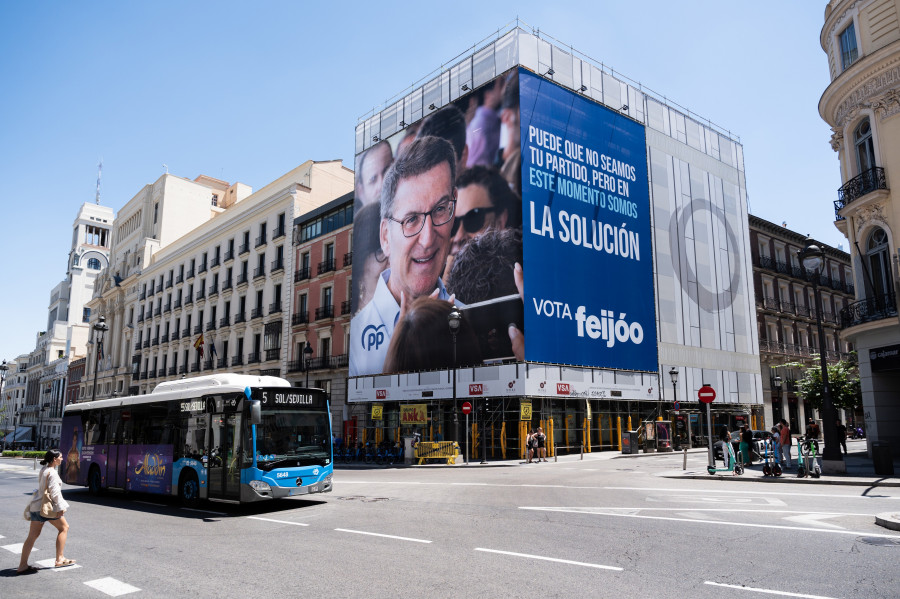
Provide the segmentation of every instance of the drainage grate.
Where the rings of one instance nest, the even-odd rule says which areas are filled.
[[[900,539],[896,538],[874,537],[860,537],[856,540],[863,543],[875,546],[900,546]]]
[[[364,502],[370,502],[389,501],[391,498],[383,497],[378,497],[356,496],[341,496],[337,499],[348,501],[353,500],[358,500]]]

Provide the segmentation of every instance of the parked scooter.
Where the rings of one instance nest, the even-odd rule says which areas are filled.
[[[723,441],[723,454],[724,456],[727,447],[727,467],[723,468],[716,468],[714,465],[707,468],[709,474],[713,475],[720,472],[731,472],[735,475],[742,475],[744,471],[744,467],[743,462],[736,459],[735,453],[731,441]]]
[[[765,456],[765,462],[763,466],[763,472],[764,476],[772,476],[777,477],[782,475],[782,468],[779,462],[778,456],[776,455],[774,441],[770,438],[763,441]],[[769,461],[769,453],[770,445],[771,445],[774,458],[771,465]]]
[[[802,435],[798,440],[799,444],[798,451],[798,471],[797,476],[804,479],[808,474],[813,478],[819,478],[821,475],[821,467],[817,460],[818,450],[818,441],[815,439],[805,439]]]

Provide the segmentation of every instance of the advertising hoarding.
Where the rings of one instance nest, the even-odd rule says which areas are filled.
[[[349,376],[357,376],[488,364],[510,359],[651,371],[656,371],[656,338],[646,156],[643,126],[521,68],[502,75],[357,156],[352,309]],[[461,311],[458,330],[448,326],[452,299]]]

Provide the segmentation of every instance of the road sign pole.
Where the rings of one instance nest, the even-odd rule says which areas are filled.
[[[469,459],[468,461],[469,447],[469,437],[470,433],[469,422],[469,416],[467,411],[466,416],[466,424],[465,428],[466,432],[465,449],[465,463],[468,467]]]
[[[706,405],[707,416],[708,430],[709,446],[708,451],[708,460],[710,468],[715,466],[714,459],[712,433],[711,412],[711,408],[709,402]]]

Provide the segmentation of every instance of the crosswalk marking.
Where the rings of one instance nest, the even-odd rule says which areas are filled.
[[[110,577],[84,582],[85,585],[100,591],[109,596],[115,597],[135,592],[142,590],[141,589],[115,579]]]
[[[56,561],[54,557],[50,559],[37,561],[35,563],[37,566],[51,570],[55,572],[60,572],[69,570],[73,570],[81,567],[81,565],[76,563],[72,565],[59,568],[55,568]]]
[[[14,554],[21,555],[24,543],[17,543],[9,545],[0,546],[0,548],[4,549]],[[39,551],[35,547],[32,551]]]

